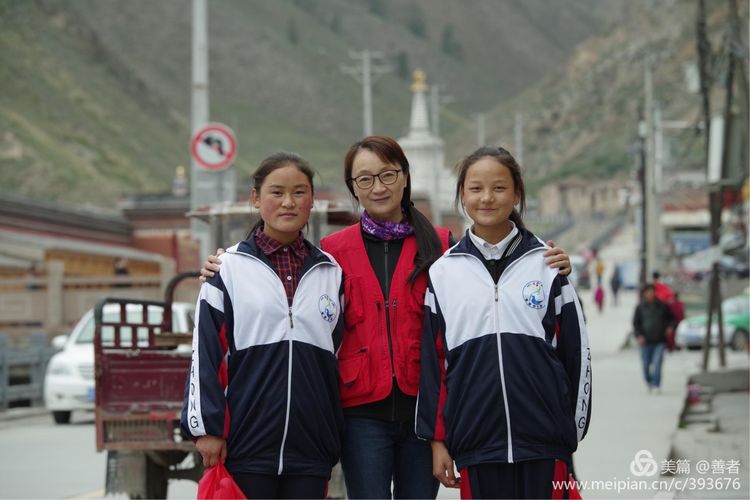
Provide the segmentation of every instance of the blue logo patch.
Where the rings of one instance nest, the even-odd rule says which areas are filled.
[[[522,293],[525,303],[530,307],[536,309],[541,309],[544,307],[545,295],[542,281],[535,280],[527,283],[523,288]]]
[[[325,321],[329,322],[333,322],[336,317],[337,311],[337,303],[326,294],[320,295],[319,304],[319,310],[322,317]]]

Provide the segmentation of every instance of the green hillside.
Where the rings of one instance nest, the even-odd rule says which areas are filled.
[[[245,186],[248,174],[261,158],[278,148],[298,151],[312,161],[326,182],[338,185],[341,158],[345,147],[361,135],[361,86],[339,68],[353,63],[348,51],[367,48],[381,51],[393,70],[376,81],[373,94],[375,133],[401,136],[408,126],[410,73],[417,67],[425,68],[431,81],[442,83],[454,100],[443,112],[444,133],[454,132],[470,120],[471,113],[501,103],[563,64],[579,41],[606,30],[618,0],[519,0],[454,2],[450,0],[225,0],[209,2],[211,119],[232,125],[239,137],[238,182]],[[190,43],[191,2],[187,0],[0,0],[0,188],[34,197],[111,206],[120,192],[167,190],[176,166],[189,163]]]
[[[110,58],[100,46],[75,31],[64,17],[48,12],[40,14],[39,7],[30,2],[0,6],[0,142],[0,180],[4,189],[59,199],[105,203],[118,195],[120,184],[143,190],[154,184],[164,186],[171,174],[166,166],[182,152],[173,138],[173,131],[184,127],[184,121],[169,113],[169,107],[155,95],[147,93],[129,70]]]
[[[685,70],[690,63],[696,63],[696,1],[667,1],[633,0],[623,3],[619,19],[607,34],[593,37],[580,44],[565,65],[525,91],[493,108],[486,116],[487,141],[504,145],[514,151],[514,120],[517,113],[523,114],[523,165],[527,182],[533,192],[545,183],[573,175],[593,181],[617,176],[626,177],[634,175],[634,143],[637,137],[639,109],[644,103],[644,75],[646,58],[651,61],[655,103],[662,109],[663,119],[697,123],[701,118],[700,95],[689,91]],[[667,167],[678,169],[704,169],[703,137],[694,129],[666,131]],[[714,52],[721,52],[728,16],[727,1],[707,0],[708,30]],[[476,129],[472,122],[456,132],[448,139],[448,160],[454,162],[476,147]],[[713,113],[722,114],[724,103],[720,88],[726,66],[718,56],[710,70],[714,79]],[[740,1],[744,53],[747,58],[748,3]]]

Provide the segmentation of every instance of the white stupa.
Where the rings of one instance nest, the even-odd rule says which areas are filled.
[[[409,133],[398,140],[410,163],[412,194],[414,198],[429,199],[433,214],[432,223],[438,225],[442,223],[442,213],[451,211],[455,186],[455,175],[444,165],[444,142],[430,131],[427,103],[425,92],[427,87],[425,73],[417,68],[414,73],[414,81],[411,87],[413,94]]]

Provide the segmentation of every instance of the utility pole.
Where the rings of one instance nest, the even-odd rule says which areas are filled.
[[[362,85],[363,117],[363,136],[367,136],[372,135],[373,131],[372,96],[372,83],[375,78],[392,70],[391,65],[379,64],[373,64],[373,60],[382,58],[382,53],[364,50],[360,52],[350,51],[350,57],[356,60],[359,63],[351,66],[341,66],[341,71],[351,76]]]
[[[719,242],[723,194],[723,183],[727,170],[730,156],[729,145],[732,132],[732,109],[735,63],[734,45],[737,39],[737,9],[736,0],[729,0],[729,5],[732,16],[726,45],[728,64],[725,82],[725,101],[720,173],[718,181],[709,185],[709,206],[711,218],[712,266],[711,280],[709,289],[708,318],[704,343],[702,370],[707,371],[711,342],[710,344],[713,317],[715,311],[719,335],[719,359],[721,368],[726,366],[725,345],[720,279],[718,259],[721,253]],[[711,159],[709,152],[711,132],[710,89],[711,83],[709,79],[709,66],[711,55],[710,43],[706,33],[705,0],[699,0],[696,26],[699,69],[703,102],[707,173]]]
[[[641,198],[640,221],[640,264],[639,283],[641,290],[648,280],[647,267],[647,226],[648,222],[646,213],[647,203],[645,178],[646,172],[647,155],[646,150],[646,125],[643,106],[639,106],[638,110],[639,116],[638,136],[639,166],[637,174],[640,188]]]
[[[654,176],[653,182],[654,192],[660,199],[662,191],[662,181],[664,157],[664,141],[661,108],[657,105],[654,110],[654,166],[653,170]],[[659,207],[655,207],[657,215],[659,218],[661,211]]]
[[[750,122],[750,85],[748,81],[748,77],[746,61],[747,48],[741,44],[740,31],[741,22],[739,16],[738,7],[736,2],[730,2],[730,6],[731,40],[731,48],[733,56],[735,76],[738,80],[737,86],[739,102],[739,118],[747,133]],[[748,152],[746,149],[743,155],[745,165],[748,165]]]
[[[435,137],[439,137],[440,129],[439,125],[440,105],[439,86],[436,84],[431,84],[430,87],[430,98],[431,124],[432,132]]]
[[[712,245],[718,249],[717,255],[721,250],[719,244],[720,238],[721,217],[725,188],[724,181],[727,175],[731,153],[730,146],[733,124],[732,110],[736,57],[734,46],[738,39],[738,27],[735,22],[736,16],[733,15],[730,21],[730,27],[726,45],[728,64],[725,82],[725,96],[723,142],[721,160],[721,175],[714,199],[714,205],[711,212],[711,229]],[[726,367],[726,347],[723,316],[723,312],[721,307],[722,299],[720,281],[719,263],[717,259],[713,262],[712,283],[711,293],[714,297],[714,306],[716,311],[719,330],[719,354],[720,364],[722,368]],[[728,0],[730,12],[737,12],[736,0]]]
[[[440,110],[442,105],[453,102],[453,97],[444,94],[440,94],[440,85],[436,84],[432,84],[430,87],[430,102],[431,126],[432,132],[435,137],[440,137]]]
[[[207,123],[209,119],[208,68],[208,33],[206,0],[193,0],[192,5],[192,73],[191,96],[191,136]],[[195,159],[191,159],[190,204],[191,211],[204,205],[209,201],[212,184],[212,173],[206,171],[199,167]],[[208,226],[194,217],[191,220],[191,232],[194,238],[199,240],[201,257],[208,255]]]
[[[655,188],[654,183],[655,177],[654,172],[655,162],[654,104],[651,62],[647,60],[645,64],[644,78],[645,96],[644,116],[645,126],[645,160],[644,176],[645,204],[644,208],[646,219],[646,262],[647,276],[651,275],[659,266],[657,251],[660,245],[660,225],[658,219],[658,211],[656,205]]]
[[[514,142],[515,158],[518,164],[523,167],[524,150],[523,149],[523,113],[517,112],[514,116]]]
[[[206,0],[192,0],[192,60],[191,101],[191,137],[204,127],[209,124],[209,72],[207,4]],[[236,194],[235,168],[231,166],[220,171],[209,171],[202,168],[195,159],[191,157],[190,186],[190,210],[218,202],[234,201]],[[210,237],[210,227],[205,223],[192,217],[191,222],[191,235],[199,241],[200,255],[206,255],[215,249],[209,249]]]

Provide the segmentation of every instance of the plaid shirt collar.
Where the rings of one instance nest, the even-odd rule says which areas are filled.
[[[304,237],[301,231],[300,232],[298,238],[288,245],[285,245],[268,236],[260,227],[255,233],[255,238],[256,244],[267,257],[283,248],[284,246],[288,246],[297,257],[303,258],[307,255],[306,248],[304,244]]]

